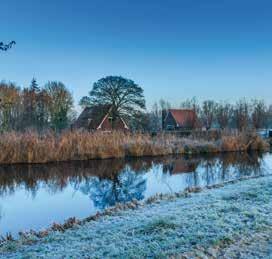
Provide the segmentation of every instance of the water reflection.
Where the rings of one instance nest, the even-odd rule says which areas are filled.
[[[144,197],[144,192],[146,189],[146,179],[143,178],[143,175],[132,172],[130,168],[127,167],[112,179],[101,179],[95,178],[90,181],[86,181],[80,188],[82,192],[90,197],[93,201],[95,206],[100,209],[103,209],[109,206],[112,206],[118,202],[125,202],[130,201],[133,199],[142,200]]]
[[[135,199],[141,200],[149,197],[159,192],[166,193],[180,191],[187,187],[211,185],[235,179],[251,176],[261,176],[270,172],[271,154],[245,153],[229,153],[217,156],[181,157],[162,157],[156,158],[107,160],[39,165],[17,165],[0,167],[0,232],[16,232],[23,229],[34,228],[38,229],[49,225],[53,221],[61,221],[72,216],[84,217],[113,205],[118,202],[125,202]],[[43,215],[39,211],[44,211]]]
[[[12,195],[19,187],[30,193],[34,199],[38,191],[42,188],[52,195],[65,189],[68,185],[72,185],[75,190],[79,190],[86,194],[98,204],[104,203],[98,199],[107,201],[108,205],[114,205],[115,202],[125,202],[133,198],[142,199],[146,186],[146,180],[143,175],[156,169],[169,177],[172,176],[187,173],[188,183],[190,186],[209,185],[246,176],[262,175],[267,169],[262,154],[254,153],[230,153],[217,156],[181,157],[168,157],[122,160],[103,160],[41,165],[22,165],[0,166],[0,196]],[[105,205],[99,205],[103,209]]]
[[[119,179],[118,175],[124,171],[128,171],[136,173],[141,173],[149,169],[152,165],[152,160],[127,162],[124,160],[97,160],[99,161],[78,162],[41,165],[22,165],[0,166],[0,196],[11,195],[19,188],[23,188],[34,197],[40,188],[46,188],[49,193],[53,194],[61,191],[67,187],[67,185],[72,184],[75,189],[79,189],[83,182],[87,183],[94,180],[97,181],[101,181],[105,179],[112,182],[117,181]]]

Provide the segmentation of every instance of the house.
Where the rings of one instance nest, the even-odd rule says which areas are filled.
[[[163,110],[162,113],[162,129],[165,130],[192,130],[196,125],[197,118],[196,114],[194,110],[186,109],[169,109],[167,110]]]
[[[99,130],[104,131],[119,130],[123,130],[125,131],[130,129],[122,117],[117,117],[116,121],[113,124],[111,113],[112,108],[111,105],[98,105],[96,106],[90,107],[86,107],[82,112],[76,121],[72,124],[72,129],[82,129],[92,131]]]

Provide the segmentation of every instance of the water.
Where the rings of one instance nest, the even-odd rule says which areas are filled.
[[[66,163],[43,165],[26,165],[0,166],[0,235],[9,232],[16,236],[19,231],[32,229],[37,230],[46,228],[54,222],[62,222],[66,219],[74,216],[81,219],[113,205],[117,202],[125,202],[134,199],[143,200],[158,193],[171,193],[181,191],[188,187],[206,186],[252,176],[260,176],[272,174],[272,154],[248,154],[230,153],[225,155],[215,156],[203,156],[190,158],[186,157],[168,157],[122,160],[108,160]]]

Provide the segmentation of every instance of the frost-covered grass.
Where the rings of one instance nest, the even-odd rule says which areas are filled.
[[[242,237],[238,236],[230,240],[222,240],[216,244],[209,247],[203,247],[199,246],[191,251],[177,256],[172,256],[175,258],[179,257],[186,258],[239,258],[243,259],[256,258],[272,258],[272,231],[271,227],[267,227],[261,231],[249,233],[248,235]]]
[[[272,235],[272,175],[261,178],[246,180],[233,184],[229,184],[221,188],[206,190],[202,192],[188,194],[186,198],[165,198],[132,210],[119,211],[112,215],[100,217],[95,221],[87,222],[83,225],[74,227],[63,232],[52,232],[47,236],[41,239],[35,238],[9,242],[0,247],[0,258],[7,258],[114,258],[121,258],[166,257],[166,256],[187,254],[194,250],[197,255],[199,246],[203,250],[221,246],[227,247],[244,238],[265,233],[266,236]],[[269,254],[271,242],[264,243]]]

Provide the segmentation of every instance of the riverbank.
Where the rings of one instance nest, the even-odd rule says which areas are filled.
[[[147,201],[142,205],[135,202],[125,205],[125,209],[116,207],[95,218],[87,219],[80,224],[69,222],[62,226],[55,225],[55,230],[48,233],[42,239],[31,233],[22,236],[19,240],[5,242],[0,248],[0,258],[32,257],[65,258],[107,258],[118,257],[127,258],[164,257],[171,256],[179,258],[187,258],[199,256],[208,256],[215,258],[226,256],[230,258],[250,258],[255,256],[268,257],[272,255],[271,245],[272,227],[272,176],[232,182],[224,186],[220,185],[210,189],[191,189],[184,193],[172,195],[157,196]],[[69,223],[73,228],[67,227]],[[67,228],[65,231],[61,228]]]
[[[17,133],[15,132],[2,134],[0,138],[0,164],[33,163],[42,163],[66,161],[117,158],[151,156],[157,156],[177,154],[189,154],[212,153],[229,152],[253,150],[263,151],[269,149],[269,143],[265,141],[257,135],[252,133],[221,134],[220,138],[210,139],[189,137],[183,138],[167,134],[163,134],[153,137],[147,134],[127,134],[120,132],[113,132],[109,133],[97,132],[92,133],[88,132],[70,131],[57,135],[51,133],[40,135],[33,132],[23,133]]]

